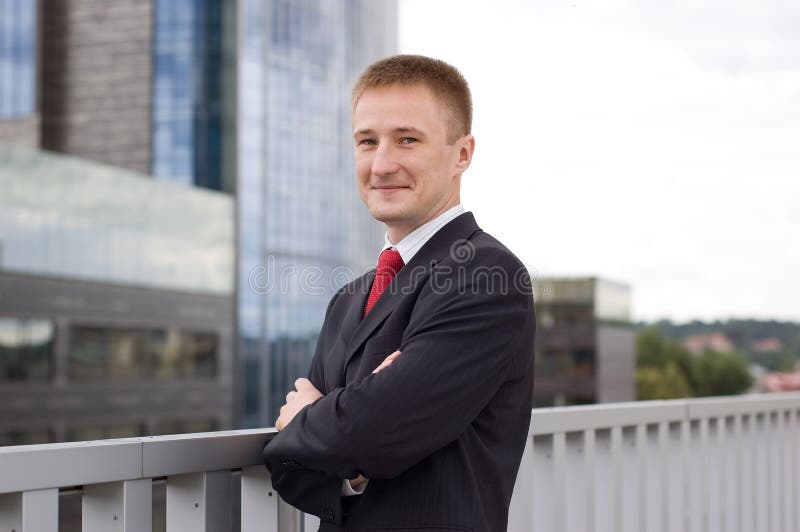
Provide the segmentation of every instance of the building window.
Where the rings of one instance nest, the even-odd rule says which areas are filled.
[[[171,330],[167,334],[164,342],[153,361],[153,376],[157,378],[210,378],[216,375],[216,354],[218,346],[217,336],[209,333],[188,332]]]
[[[68,371],[70,380],[88,381],[140,379],[213,378],[217,372],[218,336],[212,333],[171,330],[140,330],[83,326],[71,329]]]
[[[157,357],[158,346],[164,343],[164,331],[158,331],[113,329],[97,327],[74,327],[70,335],[69,364],[69,378],[75,380],[108,380],[147,378],[151,360]]]
[[[154,32],[153,119],[152,174],[163,179],[220,190],[222,167],[221,163],[222,145],[221,125],[222,101],[222,13],[221,0],[157,0],[155,4]]]
[[[36,34],[36,2],[31,0],[0,0],[0,119],[22,117],[35,113]]]
[[[47,381],[53,379],[54,369],[54,347],[55,327],[51,321],[39,319],[26,319],[11,317],[0,317],[0,381]]]

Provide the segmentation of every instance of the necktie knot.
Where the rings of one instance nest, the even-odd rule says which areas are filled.
[[[396,274],[404,265],[402,258],[397,250],[387,249],[380,254],[372,288],[365,306],[364,315],[366,316],[372,308],[386,288],[390,285]]]
[[[387,249],[380,254],[377,267],[376,275],[389,275],[393,278],[396,274],[404,265],[401,255],[397,250]]]

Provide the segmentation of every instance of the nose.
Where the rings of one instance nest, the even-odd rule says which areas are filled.
[[[381,143],[376,150],[374,158],[372,162],[372,173],[376,176],[387,176],[397,173],[399,169],[399,165],[390,146],[387,146],[388,143]]]

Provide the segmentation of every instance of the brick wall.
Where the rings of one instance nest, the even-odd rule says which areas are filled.
[[[151,149],[152,12],[153,2],[146,0],[42,0],[42,71],[41,86],[42,146],[46,149],[65,153],[145,173],[150,173]]]

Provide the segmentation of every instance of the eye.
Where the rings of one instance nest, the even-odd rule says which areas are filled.
[[[374,139],[368,138],[366,138],[359,141],[358,140],[358,145],[361,146],[372,146],[377,144]]]
[[[418,139],[411,137],[404,137],[400,138],[400,143],[403,144],[410,144],[415,143],[419,140]]]

